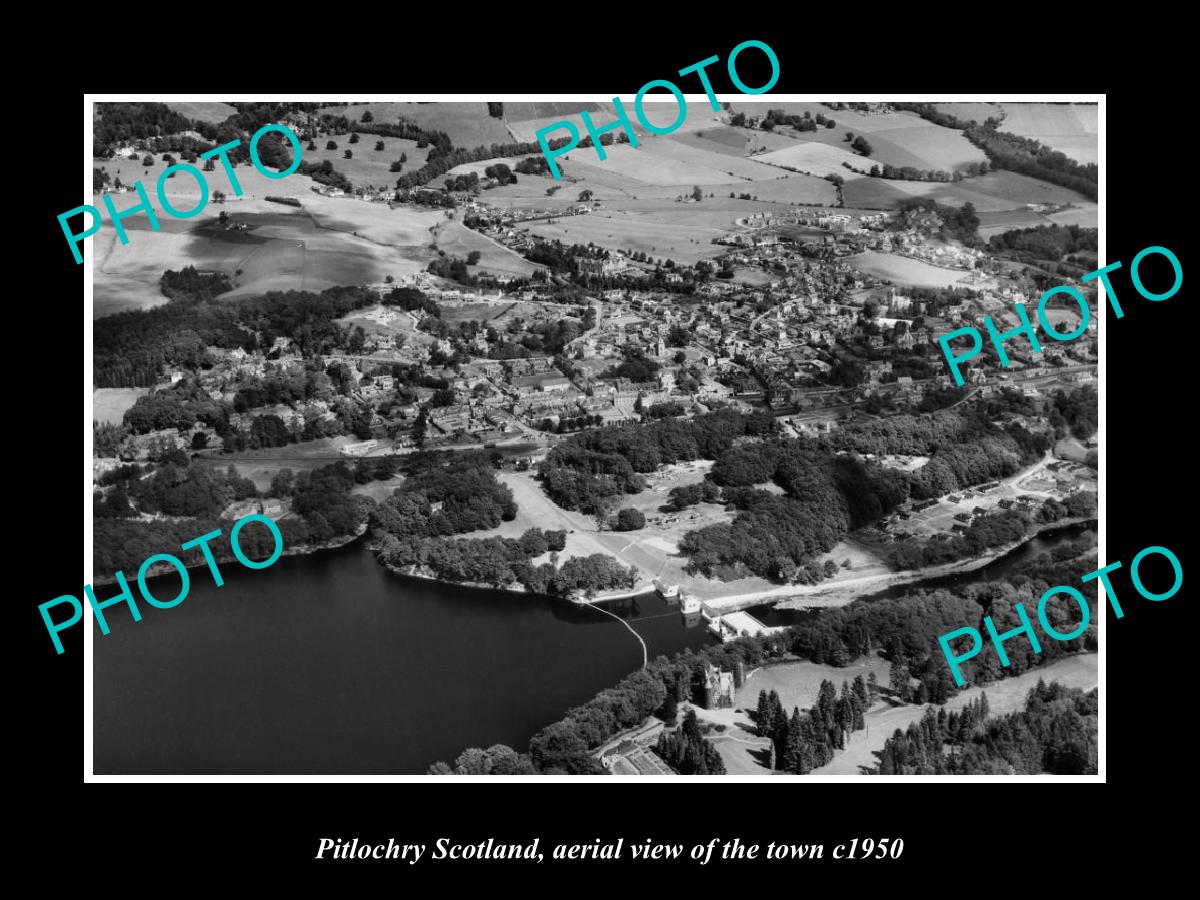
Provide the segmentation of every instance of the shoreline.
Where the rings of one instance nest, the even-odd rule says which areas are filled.
[[[838,585],[815,586],[798,596],[784,598],[775,604],[780,609],[830,608],[847,605],[865,594],[874,594],[897,586],[977,571],[1010,554],[1044,533],[1097,522],[1097,517],[1080,517],[1039,524],[1018,541],[1003,545],[976,558],[947,563],[927,569],[887,573],[858,579],[852,587],[848,581]],[[813,605],[812,600],[824,601]]]
[[[318,544],[306,544],[282,549],[281,557],[307,555],[323,551],[341,548],[361,538],[367,532],[368,522],[362,522],[355,534],[339,536]],[[155,563],[147,571],[147,579],[170,574],[178,570],[168,563]],[[114,573],[105,577],[93,579],[90,583],[93,587],[103,585],[113,585],[117,583]],[[202,556],[201,561],[189,564],[182,560],[187,570],[207,568],[208,562]],[[228,558],[215,558],[215,564],[235,563],[240,564],[234,557]],[[136,580],[136,571],[132,577],[126,574],[127,581]]]
[[[864,595],[874,594],[897,586],[976,571],[1010,554],[1043,533],[1096,522],[1097,517],[1081,517],[1039,524],[1019,540],[995,549],[975,558],[947,563],[927,569],[883,573],[816,585],[782,585],[758,591],[702,601],[704,606],[721,613],[732,612],[767,603],[782,609],[815,609],[845,606]],[[480,583],[446,581],[426,572],[417,571],[415,566],[400,568],[384,564],[375,559],[376,564],[395,574],[449,585],[506,592],[519,595],[538,596],[582,606],[586,606],[635,597],[656,592],[652,585],[602,594],[593,597],[565,598],[534,594],[519,583],[503,586]],[[319,544],[307,544],[282,550],[282,556],[306,555],[341,548],[363,537],[369,526],[365,521],[353,535],[341,536]],[[147,576],[151,578],[169,574],[176,570],[172,565],[162,563],[151,566]],[[110,575],[90,582],[94,586],[116,584],[116,578]],[[196,563],[184,565],[189,570],[208,566],[204,559]],[[218,559],[217,563],[236,562],[236,559]]]
[[[419,571],[416,566],[398,567],[379,562],[376,558],[376,563],[388,571],[406,577],[411,577],[446,585],[503,592],[548,599],[552,601],[569,603],[579,606],[588,606],[598,603],[646,595],[655,591],[652,587],[634,589],[595,597],[591,599],[582,598],[576,599],[531,592],[523,584],[517,583],[503,586],[474,582],[460,582],[443,580],[427,572]]]

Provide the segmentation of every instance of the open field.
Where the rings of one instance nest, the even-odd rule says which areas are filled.
[[[504,164],[512,168],[524,157],[497,157],[476,162],[464,163],[454,167],[441,179],[436,179],[432,184],[441,186],[448,177],[467,174],[474,172],[481,178],[485,177],[485,170],[491,166],[498,164]],[[518,181],[529,176],[518,174]]]
[[[847,257],[845,261],[866,273],[901,284],[935,287],[947,287],[963,281],[970,273],[962,269],[949,269],[932,265],[923,261],[891,253],[885,253],[873,250]]]
[[[899,112],[869,116],[847,110],[834,111],[817,102],[771,102],[749,105],[735,100],[733,109],[761,116],[767,108],[782,109],[789,114],[823,113],[837,122],[834,129],[820,127],[815,131],[800,132],[786,126],[776,129],[775,138],[826,145],[849,151],[849,143],[844,139],[847,132],[863,135],[872,146],[872,159],[898,166],[912,166],[923,169],[953,170],[986,159],[986,155],[956,130],[928,122],[913,113]],[[762,132],[751,132],[755,141],[762,142]]]
[[[594,101],[535,101],[531,102],[504,102],[504,120],[509,123],[522,122],[530,120],[557,117],[561,118],[572,117],[578,118],[579,111],[585,109],[592,112],[600,111],[604,105]]]
[[[576,149],[562,157],[570,172],[572,163],[597,167],[634,180],[658,186],[672,185],[691,186],[775,178],[778,173],[758,162],[718,153],[701,150],[663,137],[649,139],[638,147],[622,144],[605,148],[606,160],[599,160],[594,148]]]
[[[502,327],[513,318],[521,318],[530,323],[553,316],[558,319],[559,312],[548,314],[546,306],[537,302],[506,299],[500,302],[490,302],[470,303],[452,306],[447,304],[440,305],[442,320],[452,325],[462,321],[476,320],[482,322],[487,322],[497,327]]]
[[[418,149],[415,141],[360,133],[358,143],[349,143],[349,134],[335,136],[323,135],[315,139],[316,150],[303,150],[302,159],[306,162],[318,163],[328,160],[336,171],[344,176],[356,187],[394,188],[396,180],[400,174],[418,169],[424,164],[428,154],[428,148]],[[403,153],[408,156],[400,173],[391,172],[389,167],[393,161],[399,160]],[[384,141],[384,149],[379,152],[374,149],[376,141]],[[326,150],[327,144],[332,139],[338,146],[333,150]],[[347,149],[353,152],[352,159],[344,159],[344,153]]]
[[[690,224],[683,212],[677,217],[654,217],[620,213],[607,214],[602,212],[581,216],[564,217],[551,223],[543,222],[528,223],[524,226],[532,233],[548,239],[558,239],[566,243],[593,243],[611,250],[622,249],[645,252],[656,258],[672,259],[679,263],[690,263],[720,255],[726,248],[712,243],[712,239],[730,230],[707,224]]]
[[[897,166],[910,166],[920,169],[953,171],[972,163],[986,160],[986,155],[957,131],[927,122],[914,116],[906,116],[893,127],[872,132],[867,137],[872,149],[871,159]],[[785,127],[773,136],[777,139],[790,140],[793,144],[816,143],[851,153],[850,144],[844,137],[849,129],[838,128],[832,129],[819,129],[814,132],[800,132]],[[754,132],[755,139],[770,133]]]
[[[1040,213],[1022,208],[1002,211],[986,212],[979,214],[980,224],[978,231],[979,236],[985,240],[994,235],[1016,229],[1034,227],[1049,224],[1049,218]]]
[[[515,140],[526,142],[537,142],[536,131],[566,120],[572,123],[582,137],[588,135],[581,116],[576,114],[553,114],[517,121],[508,117],[508,128]],[[722,125],[718,113],[713,112],[707,103],[689,102],[685,119],[678,131],[672,133],[708,130]],[[669,127],[678,116],[678,106],[673,100],[666,102],[648,101],[642,105],[647,120],[658,127]],[[636,115],[632,97],[622,97],[623,104],[640,143],[665,139],[669,136],[657,135],[645,129]],[[617,120],[617,116],[611,103],[599,103],[597,109],[590,110],[593,124],[598,129]],[[547,138],[551,140],[570,136],[569,130],[564,127],[548,133]],[[590,152],[595,153],[594,148],[587,148]]]
[[[395,124],[399,118],[405,118],[428,130],[446,132],[455,147],[468,148],[495,143],[505,143],[511,140],[508,130],[501,121],[488,115],[486,103],[478,101],[424,103],[380,102],[322,107],[321,111],[337,115],[345,115],[353,121],[359,121],[364,111],[370,110],[375,122]]]
[[[527,277],[546,266],[533,263],[488,237],[466,227],[457,221],[446,221],[438,230],[436,240],[439,249],[450,255],[464,258],[472,251],[481,252],[481,258],[478,265],[470,267],[472,272]]]
[[[107,224],[93,238],[96,317],[125,309],[145,308],[167,302],[157,288],[163,271],[193,265],[202,270],[227,272],[237,287],[228,296],[240,296],[261,291],[295,289],[322,290],[333,285],[371,283],[420,271],[432,258],[430,226],[446,220],[441,211],[326,197],[311,193],[311,179],[295,174],[279,180],[269,180],[247,165],[234,170],[245,193],[236,199],[221,175],[216,181],[230,196],[224,204],[209,203],[199,215],[189,220],[173,219],[156,208],[161,229],[154,232],[144,214],[125,221],[130,245],[122,247],[113,228]],[[200,195],[193,178],[179,177],[168,180],[167,197],[174,207],[185,210],[194,207]],[[132,170],[130,161],[107,161],[111,173],[117,168],[126,184],[141,177],[141,165]],[[226,232],[213,227],[222,210],[234,221],[253,226],[249,232]],[[299,209],[265,201],[267,195],[296,197],[303,206]],[[137,203],[135,194],[118,194],[111,198],[119,211]]]
[[[1085,227],[1098,227],[1098,204],[1086,201],[1074,204],[1073,208],[1050,214],[1046,217],[1052,222],[1062,225],[1079,225]]]
[[[317,469],[340,461],[353,461],[337,452],[341,445],[358,441],[352,436],[339,436],[277,447],[226,454],[210,450],[194,459],[201,464],[217,468],[223,471],[231,464],[241,476],[251,479],[260,491],[268,488],[273,477],[282,469],[290,469],[294,471]]]
[[[172,101],[165,104],[174,111],[194,120],[210,123],[218,123],[222,122],[238,111],[228,103],[218,102]]]
[[[349,327],[361,326],[369,334],[397,335],[405,334],[408,344],[426,345],[437,342],[435,337],[417,329],[415,320],[409,314],[394,306],[385,306],[381,304],[354,311],[351,315],[335,320],[338,324]]]
[[[951,171],[964,167],[969,163],[986,161],[986,155],[959,132],[922,121],[922,123],[875,133],[869,138],[873,158],[895,166],[913,166],[918,168]]]
[[[868,170],[876,163],[874,159],[858,155],[840,147],[814,141],[810,141],[755,156],[757,160],[777,166],[784,166],[822,177],[831,174],[839,175],[848,181],[863,177],[846,168],[845,163],[858,169]]]
[[[1023,710],[1027,693],[1041,680],[1058,682],[1068,687],[1089,691],[1099,685],[1098,657],[1093,653],[1070,656],[1021,674],[979,687],[970,687],[951,698],[945,705],[947,712],[960,710],[986,691],[991,718]],[[927,706],[907,704],[896,706],[878,704],[865,715],[867,728],[850,734],[844,750],[835,752],[834,758],[829,764],[813,771],[813,775],[862,775],[861,767],[872,767],[878,764],[877,753],[896,730],[906,730],[909,724],[920,721]]]
[[[873,671],[881,685],[888,685],[891,664],[879,654],[855,661],[852,665],[843,668],[806,661],[800,661],[762,667],[749,673],[745,684],[735,694],[735,708],[751,710],[756,708],[759,691],[777,691],[786,710],[790,713],[794,706],[803,710],[815,704],[822,681],[831,680],[839,690],[843,681],[852,682],[860,674],[865,680]]]
[[[747,156],[754,132],[748,129],[721,125],[691,132],[682,132],[671,135],[672,140],[704,151],[742,157]]]
[[[813,117],[820,113],[836,120],[836,127],[828,130],[832,134],[843,136],[847,130],[869,137],[877,132],[919,124],[923,120],[911,113],[893,112],[881,115],[867,115],[847,109],[833,110],[823,103],[808,101],[777,101],[767,96],[760,102],[738,99],[730,103],[733,111],[759,117],[764,116],[768,109],[781,109],[787,114],[802,115],[808,111]],[[815,133],[805,131],[806,135]]]
[[[1084,164],[1098,162],[1098,106],[1093,104],[1029,103],[1006,103],[1000,104],[1006,115],[1001,126],[1001,130],[1036,140]]]
[[[865,208],[892,208],[901,201],[915,197],[926,197],[940,203],[958,206],[970,201],[980,213],[1019,209],[1028,203],[1074,204],[1082,206],[1091,203],[1082,194],[1013,172],[1001,170],[955,183],[903,181],[871,178],[847,179],[843,192],[847,206],[861,206]]]
[[[989,118],[1001,115],[1001,104],[997,103],[977,102],[944,102],[933,104],[939,111],[956,117],[965,121],[975,121],[981,124]]]
[[[94,389],[92,394],[93,404],[92,420],[103,423],[121,424],[125,412],[132,407],[138,398],[149,393],[149,388],[143,387],[133,388],[102,388]]]

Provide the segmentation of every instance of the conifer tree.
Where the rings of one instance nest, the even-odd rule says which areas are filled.
[[[774,708],[766,691],[760,690],[756,712],[756,733],[761,736],[768,736],[773,734],[773,726]]]

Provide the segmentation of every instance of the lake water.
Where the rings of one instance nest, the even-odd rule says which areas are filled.
[[[450,761],[466,747],[505,743],[524,751],[530,735],[642,665],[642,647],[621,623],[593,609],[545,598],[447,585],[388,573],[360,543],[315,555],[284,557],[269,569],[257,572],[223,564],[224,587],[214,587],[206,569],[193,570],[192,591],[179,607],[162,611],[140,603],[144,618],[135,624],[114,607],[109,636],[94,632],[94,760],[96,773],[421,774],[436,760]],[[604,605],[631,623],[648,645],[651,657],[712,643],[703,626],[686,627],[678,609],[652,594]],[[179,586],[165,577],[159,596],[174,596]]]
[[[465,747],[503,743],[524,750],[530,735],[642,665],[641,646],[620,622],[588,607],[537,597],[441,584],[387,573],[360,543],[310,556],[283,557],[269,569],[257,572],[223,564],[224,587],[214,587],[205,569],[193,570],[192,591],[181,606],[163,611],[141,604],[144,619],[137,624],[110,609],[111,634],[94,633],[94,761],[97,774],[422,774],[436,759],[451,762]],[[629,622],[646,641],[651,657],[712,643],[703,625],[687,626],[677,608],[652,594],[604,605]],[[1085,530],[1080,525],[1043,535],[980,571],[897,587],[873,596],[895,596],[920,587],[946,587],[1000,577],[1037,554]],[[820,612],[753,608],[750,612],[768,624],[787,624]],[[168,576],[156,594],[173,597],[179,583]]]

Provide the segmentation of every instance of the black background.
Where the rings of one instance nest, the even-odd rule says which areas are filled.
[[[1022,867],[1051,864],[1063,890],[1081,873],[1147,849],[1147,863],[1173,855],[1174,828],[1164,821],[1191,765],[1187,724],[1191,681],[1184,669],[1191,637],[1185,618],[1190,582],[1170,600],[1153,604],[1134,595],[1125,570],[1114,579],[1127,616],[1107,619],[1107,784],[853,783],[465,783],[453,778],[415,784],[83,785],[82,628],[62,634],[67,653],[57,657],[35,607],[53,596],[80,593],[74,518],[90,473],[75,442],[89,426],[74,405],[91,390],[68,336],[91,325],[81,304],[82,266],[76,266],[54,216],[79,204],[81,94],[76,80],[38,97],[39,183],[15,185],[30,192],[8,244],[10,271],[39,259],[36,275],[9,298],[10,479],[29,493],[13,518],[11,571],[19,577],[9,602],[23,653],[10,690],[21,711],[8,742],[22,756],[9,775],[23,795],[21,853],[66,865],[114,888],[151,878],[168,891],[177,884],[245,885],[243,878],[345,887],[367,876],[401,889],[460,873],[494,888],[512,879],[536,893],[551,887],[570,892],[618,875],[617,890],[642,891],[654,876],[746,890],[845,890],[868,880],[966,892],[982,882],[1015,892],[1030,886]],[[764,40],[778,53],[782,75],[772,92],[911,92],[917,100],[957,93],[1107,91],[1107,258],[1127,265],[1113,277],[1126,317],[1107,316],[1106,440],[1108,561],[1129,559],[1148,544],[1171,547],[1189,573],[1187,496],[1193,483],[1194,333],[1185,320],[1187,287],[1161,304],[1140,299],[1128,282],[1128,261],[1146,245],[1169,246],[1188,269],[1183,223],[1193,216],[1185,123],[1194,105],[1175,79],[1170,22],[1086,31],[1072,21],[973,22],[959,13],[922,12],[920,29],[886,23],[858,7],[825,24],[798,17],[788,29],[741,25],[735,9],[690,27],[636,27],[599,10],[596,31],[572,22],[572,7],[542,13],[463,15],[461,23],[409,27],[399,11],[387,27],[342,29],[336,40],[319,28],[247,28],[204,41],[230,41],[247,60],[228,63],[206,42],[201,66],[151,78],[152,57],[98,74],[95,91],[202,92],[215,98],[311,90],[336,100],[377,92],[611,92],[629,104],[639,85],[717,53],[723,61],[709,70],[717,93],[732,93],[723,65],[731,47],[748,38]],[[834,844],[858,837],[905,839],[900,862],[660,864],[420,864],[313,861],[319,837],[431,844],[435,839],[523,841],[536,835],[547,845],[617,839],[693,844],[713,838]],[[747,85],[767,80],[752,49],[738,58]],[[762,866],[776,870],[780,880],[763,881]],[[691,76],[679,80],[686,92],[699,90]],[[1144,280],[1160,285],[1149,262]]]

